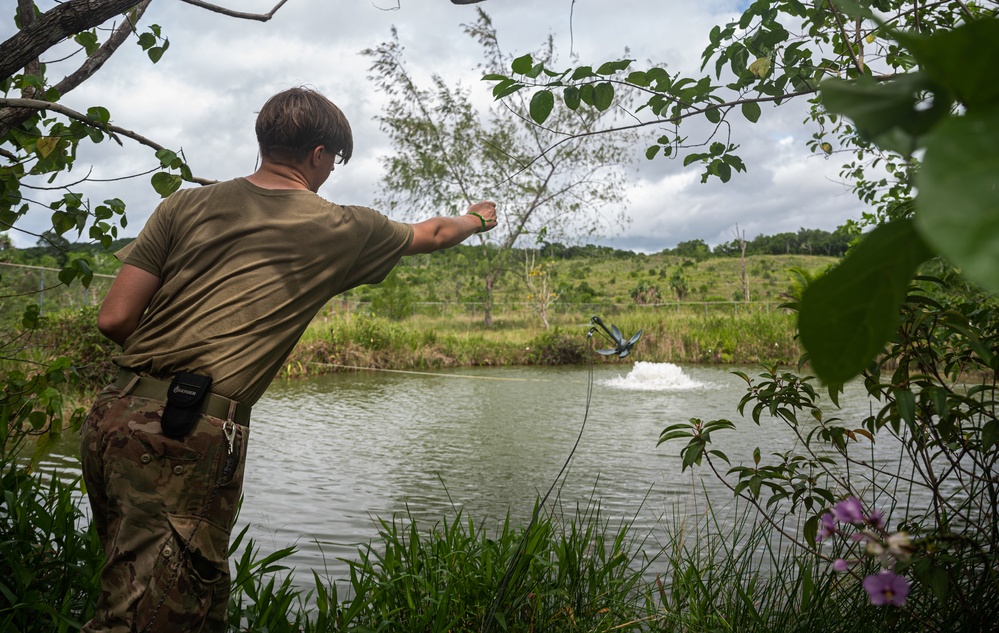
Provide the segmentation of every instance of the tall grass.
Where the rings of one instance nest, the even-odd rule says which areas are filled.
[[[56,474],[37,472],[29,455],[35,432],[27,422],[27,413],[37,411],[38,402],[34,398],[33,387],[48,388],[35,381],[25,381],[20,391],[14,391],[12,383],[0,396],[0,631],[75,631],[91,616],[99,591],[99,572],[102,565],[102,553],[95,531],[79,528],[83,515],[73,490],[80,480],[62,481]],[[58,432],[59,426],[49,421],[47,436]]]
[[[509,321],[502,326],[487,329],[467,318],[411,317],[401,322],[362,314],[330,319],[319,319],[310,327],[286,363],[284,375],[298,376],[356,367],[407,369],[432,369],[461,366],[541,365],[581,364],[589,357],[586,350],[590,313],[554,316],[552,329],[545,329],[540,322],[529,318]],[[753,364],[764,360],[789,364],[801,354],[794,336],[794,317],[775,309],[769,312],[748,310],[723,314],[647,309],[634,309],[614,316],[612,322],[628,333],[645,331],[633,357],[652,362]]]
[[[677,632],[723,631],[741,632],[830,632],[855,633],[924,630],[925,614],[918,611],[873,606],[860,585],[860,575],[836,574],[831,570],[830,559],[844,554],[843,545],[829,552],[830,560],[819,559],[788,542],[778,531],[777,526],[792,532],[800,530],[801,525],[790,525],[777,514],[765,517],[737,498],[720,505],[703,493],[701,510],[688,513],[676,508],[671,521],[662,521],[667,546],[653,568],[663,570],[657,581],[660,613],[655,630]]]
[[[459,513],[425,531],[409,516],[382,521],[377,542],[359,551],[360,559],[351,563],[352,608],[356,610],[354,623],[395,631],[477,631],[488,625],[495,630],[518,631],[591,631],[636,630],[644,615],[636,598],[643,565],[635,566],[635,550],[627,523],[612,529],[594,506],[564,522],[549,516],[535,524],[526,535],[506,521],[492,532]],[[492,610],[507,569],[514,569],[497,609]],[[522,538],[526,546],[517,550]]]

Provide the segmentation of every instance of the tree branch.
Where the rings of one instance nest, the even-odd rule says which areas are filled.
[[[86,59],[76,71],[68,75],[53,87],[60,97],[71,91],[93,75],[121,45],[135,29],[136,24],[152,0],[140,0],[139,4],[127,15],[125,19],[97,51]],[[0,137],[4,136],[13,128],[19,125],[32,116],[34,111],[22,108],[2,108],[0,112]],[[28,94],[24,98],[31,98]]]
[[[851,44],[850,37],[841,15],[835,6],[832,0],[829,0],[828,5],[834,16],[847,49],[855,65],[862,75],[864,70],[862,62],[859,60],[856,52]]]
[[[97,123],[87,115],[58,104],[34,99],[12,99],[0,98],[0,106],[7,108],[28,108],[32,110],[49,110],[82,122],[109,134],[119,145],[123,144],[115,135],[123,136],[155,150],[168,149],[163,146],[133,131],[110,124],[103,124]],[[191,182],[203,185],[214,184],[216,181],[192,176]]]
[[[0,78],[10,77],[36,59],[44,52],[66,38],[99,25],[111,18],[139,4],[143,0],[68,0],[43,14],[30,25],[26,25],[14,35],[0,45]]]
[[[262,14],[245,13],[236,11],[223,7],[198,0],[180,0],[183,2],[216,13],[230,17],[265,22],[270,20],[273,16],[288,0],[280,0],[268,13]]]

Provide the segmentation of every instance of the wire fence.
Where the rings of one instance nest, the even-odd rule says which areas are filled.
[[[752,313],[769,313],[773,311],[783,310],[781,301],[714,301],[708,302],[686,301],[648,304],[603,302],[587,303],[556,303],[548,308],[549,315],[588,313],[610,316],[634,309],[643,309],[657,312],[711,316],[737,316]],[[483,315],[487,306],[482,302],[412,302],[412,314],[430,317],[456,317],[465,316],[475,318]],[[373,302],[335,298],[330,302],[326,316],[357,314],[373,314]],[[492,302],[491,312],[494,318],[534,315],[534,304],[527,302],[500,302]]]
[[[37,304],[42,314],[100,304],[114,279],[113,275],[95,274],[88,288],[77,282],[67,285],[59,280],[60,269],[0,262],[0,311],[9,316],[19,314],[29,304]],[[776,301],[676,301],[646,304],[605,302],[579,303],[557,302],[549,307],[549,314],[597,313],[609,316],[637,308],[658,312],[671,312],[694,315],[737,316],[753,312],[769,313],[780,309],[781,303]],[[481,317],[487,308],[483,302],[437,301],[433,302],[412,302],[408,305],[412,314],[430,317]],[[372,302],[338,297],[331,300],[321,316],[331,317],[338,315],[374,313]],[[530,302],[494,301],[491,310],[494,318],[509,318],[533,315],[534,305]]]
[[[99,304],[103,299],[114,279],[114,275],[94,274],[88,288],[77,282],[67,285],[58,278],[62,269],[0,262],[0,310],[6,315],[19,314],[28,304],[37,304],[41,314]]]

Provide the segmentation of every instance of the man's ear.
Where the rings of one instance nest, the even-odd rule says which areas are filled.
[[[318,166],[321,162],[322,156],[325,151],[325,147],[321,145],[314,148],[311,152],[309,156],[310,163],[314,166]]]

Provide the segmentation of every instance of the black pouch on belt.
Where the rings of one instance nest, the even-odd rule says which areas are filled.
[[[211,376],[203,376],[181,371],[175,376],[168,389],[167,400],[161,420],[162,433],[172,438],[179,439],[185,436],[194,426],[200,413],[201,406],[210,391],[212,380]]]

